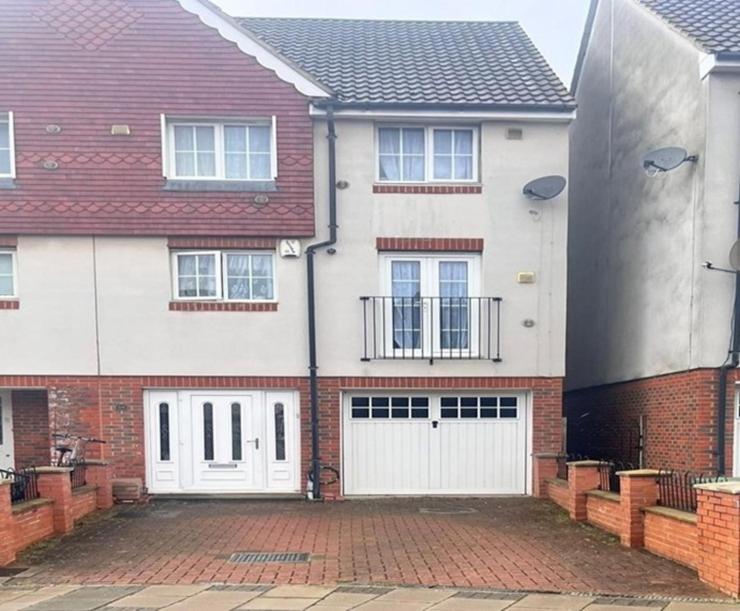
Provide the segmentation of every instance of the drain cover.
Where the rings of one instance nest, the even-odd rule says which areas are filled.
[[[308,562],[310,557],[309,553],[287,552],[238,552],[231,555],[229,562],[243,564],[272,563],[295,563]]]
[[[425,514],[447,515],[451,515],[474,514],[479,512],[476,509],[472,508],[456,508],[420,508],[418,512]]]

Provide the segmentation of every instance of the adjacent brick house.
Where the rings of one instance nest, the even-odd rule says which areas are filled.
[[[573,86],[580,110],[571,138],[571,155],[580,162],[572,166],[570,199],[568,380],[567,407],[570,449],[592,455],[637,461],[640,445],[646,466],[708,472],[740,473],[738,447],[732,448],[738,421],[736,374],[738,339],[735,275],[703,268],[705,260],[726,268],[730,249],[738,234],[738,185],[740,181],[740,109],[738,105],[740,40],[736,27],[740,14],[737,2],[725,0],[702,3],[680,0],[594,0]],[[691,158],[674,169],[648,177],[641,166],[646,153],[667,146],[682,147]]]
[[[24,0],[11,6],[0,35],[20,59],[2,63],[2,79],[14,85],[0,92],[0,242],[0,328],[8,348],[0,357],[0,400],[13,424],[4,428],[5,466],[48,462],[49,432],[87,433],[108,442],[95,450],[113,463],[115,477],[141,477],[153,493],[301,493],[313,456],[339,475],[327,494],[469,494],[531,491],[531,453],[560,450],[564,356],[565,198],[535,203],[521,193],[525,183],[544,174],[567,175],[568,126],[575,113],[570,96],[517,24],[232,19],[201,0]]]

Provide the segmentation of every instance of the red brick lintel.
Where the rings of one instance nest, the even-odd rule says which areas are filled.
[[[437,251],[452,252],[456,251],[461,252],[482,252],[484,248],[484,240],[481,238],[410,238],[388,237],[378,237],[376,240],[376,248],[380,251]]]
[[[0,235],[0,248],[16,248],[18,243],[17,236],[13,235]]]
[[[174,301],[169,304],[170,311],[187,311],[192,312],[215,311],[222,312],[226,311],[233,312],[274,312],[278,310],[278,302],[214,302],[192,301]]]
[[[482,185],[421,185],[375,184],[373,187],[373,193],[378,194],[474,194],[478,194],[482,193]]]
[[[171,249],[242,249],[275,250],[277,240],[273,238],[239,237],[176,237],[172,236],[168,238],[168,247]]]

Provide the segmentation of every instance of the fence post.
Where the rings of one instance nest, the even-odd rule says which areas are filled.
[[[700,579],[725,593],[735,597],[740,597],[740,481],[706,484],[695,485],[697,492],[697,519],[698,571]]]
[[[106,461],[98,460],[85,460],[87,484],[97,487],[97,509],[110,509],[113,505],[113,499],[111,469],[109,465]]]
[[[538,453],[533,455],[534,459],[533,488],[533,496],[537,498],[547,498],[547,480],[557,478],[558,465],[557,462],[560,455],[556,453]]]
[[[568,469],[569,510],[570,518],[581,523],[587,521],[587,492],[599,488],[600,479],[599,472],[599,468],[600,462],[591,460],[578,461],[567,463]]]
[[[16,556],[15,552],[14,525],[11,503],[11,480],[0,479],[0,566],[5,566],[15,561]]]
[[[622,545],[632,548],[644,547],[644,516],[643,509],[657,504],[659,496],[658,478],[660,477],[660,472],[656,470],[646,469],[623,471],[617,473],[620,479],[620,540]]]
[[[54,529],[57,534],[64,534],[70,532],[73,528],[74,522],[72,512],[72,491],[70,474],[72,470],[68,468],[58,467],[38,467],[36,470],[39,496],[53,500],[53,515]]]

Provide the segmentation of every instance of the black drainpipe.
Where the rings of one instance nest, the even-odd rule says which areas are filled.
[[[733,315],[732,337],[730,353],[727,360],[720,368],[718,389],[717,406],[717,470],[719,475],[725,475],[726,469],[725,451],[726,447],[726,400],[728,381],[728,372],[740,366],[740,274],[735,273],[735,295]],[[738,223],[737,236],[740,240],[740,200],[734,203],[738,208]]]
[[[316,342],[316,316],[315,293],[315,255],[317,250],[334,245],[337,240],[337,219],[336,204],[337,198],[336,175],[336,134],[333,107],[329,104],[326,109],[329,175],[329,239],[324,241],[309,245],[306,250],[307,269],[308,305],[309,370],[311,430],[312,445],[311,450],[311,474],[313,482],[313,498],[317,500],[321,498],[321,485],[320,481],[321,469],[319,437],[319,420],[318,366]]]

